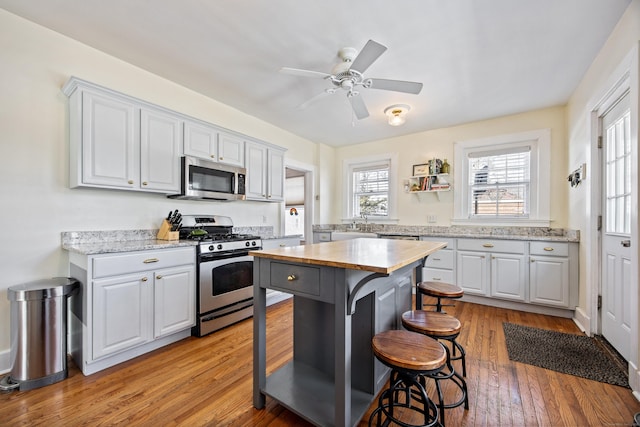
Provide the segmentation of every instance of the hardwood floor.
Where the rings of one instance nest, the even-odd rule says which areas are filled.
[[[249,319],[203,338],[190,338],[96,374],[86,377],[70,362],[68,380],[30,391],[0,394],[0,426],[109,426],[113,425],[146,426],[307,426],[307,422],[267,398],[267,408],[258,411],[252,407],[252,321]],[[458,302],[446,310],[460,319],[463,325],[459,341],[466,349],[470,408],[466,411],[460,407],[448,411],[446,415],[447,426],[580,426],[631,425],[634,414],[640,412],[640,404],[626,388],[601,383],[509,361],[501,322],[509,322],[573,333],[580,333],[572,320]],[[269,373],[290,360],[292,353],[292,306],[290,300],[269,308],[267,320],[267,354]],[[366,426],[371,408],[359,426]],[[454,393],[453,389],[445,389],[445,393]]]

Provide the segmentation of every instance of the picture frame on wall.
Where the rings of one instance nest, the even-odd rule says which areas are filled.
[[[418,165],[413,165],[413,171],[412,176],[425,176],[429,174],[429,164],[416,164]]]

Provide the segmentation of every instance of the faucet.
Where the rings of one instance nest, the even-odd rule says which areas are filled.
[[[364,224],[363,231],[365,231],[366,232],[368,228],[367,217],[368,216],[364,213],[361,213],[361,216],[364,220]]]

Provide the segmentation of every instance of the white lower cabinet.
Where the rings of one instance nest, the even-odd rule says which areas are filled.
[[[450,283],[455,283],[455,257],[456,239],[452,238],[432,237],[421,236],[420,240],[428,241],[443,242],[447,243],[446,247],[428,256],[426,261],[422,270],[422,281],[432,281]]]
[[[571,308],[576,307],[578,298],[577,291],[577,272],[573,271],[577,266],[571,260],[576,258],[569,253],[577,251],[577,247],[567,243],[545,242],[532,242],[530,249],[530,262],[529,266],[530,274],[530,299],[532,303]]]
[[[70,274],[81,282],[82,290],[79,295],[79,300],[71,303],[71,354],[85,376],[189,336],[196,317],[195,247],[185,247],[135,252],[94,255],[70,254]]]
[[[458,239],[457,246],[457,283],[466,293],[475,295],[488,296],[524,302],[527,298],[526,289],[527,285],[526,266],[526,243],[522,241],[506,241],[475,239]]]
[[[572,310],[577,306],[579,294],[578,243],[568,242],[465,239],[457,239],[456,262],[456,284],[464,289],[465,295],[484,297],[482,302],[489,302],[493,299],[505,300],[527,304],[531,306],[542,306]],[[513,306],[513,308],[523,308],[523,306]]]

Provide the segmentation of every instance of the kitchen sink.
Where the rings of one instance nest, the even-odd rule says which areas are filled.
[[[331,235],[331,240],[345,240],[359,238],[376,238],[378,237],[376,233],[365,232],[355,231],[333,231]]]

